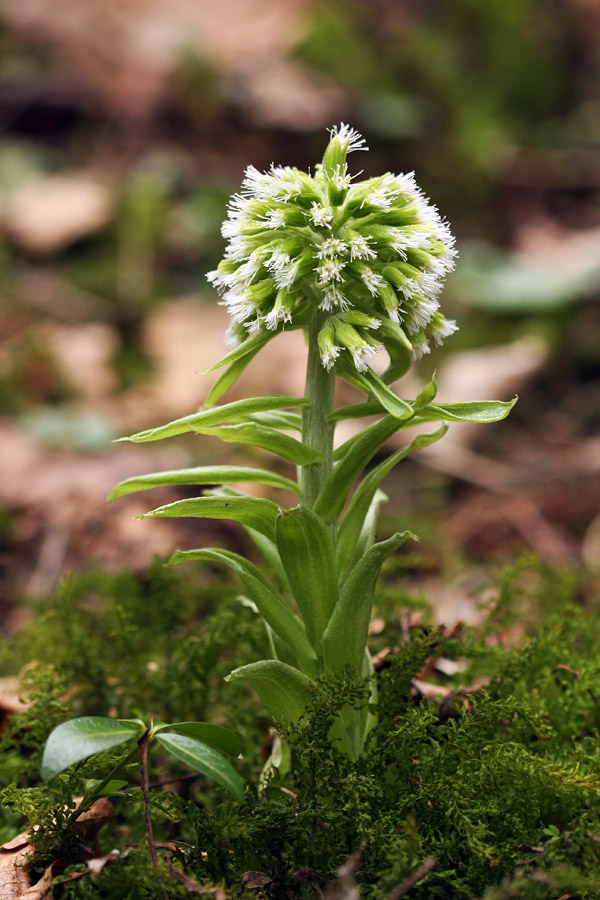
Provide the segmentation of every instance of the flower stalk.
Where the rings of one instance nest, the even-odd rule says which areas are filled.
[[[317,451],[321,456],[321,461],[301,466],[300,485],[302,489],[302,503],[312,510],[320,492],[333,468],[333,453],[334,423],[327,418],[334,409],[335,379],[335,371],[323,367],[319,348],[319,333],[327,315],[321,311],[313,317],[308,329],[308,351],[305,390],[305,397],[311,404],[302,411],[302,442]]]

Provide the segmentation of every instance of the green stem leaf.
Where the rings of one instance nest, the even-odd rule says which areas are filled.
[[[397,533],[388,539],[374,545],[353,569],[345,584],[338,602],[323,637],[323,648],[326,671],[341,669],[348,665],[356,675],[361,675],[368,635],[368,628],[371,614],[374,588],[382,565],[386,558],[408,539],[419,540],[410,532]]]
[[[157,487],[176,485],[192,485],[258,483],[289,490],[298,494],[300,489],[295,482],[281,475],[265,470],[256,468],[236,466],[204,466],[198,467],[152,473],[127,479],[115,486],[108,497],[109,503],[123,496],[139,491],[143,491]]]

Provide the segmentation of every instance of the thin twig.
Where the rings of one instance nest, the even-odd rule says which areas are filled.
[[[141,776],[141,786],[144,800],[146,832],[148,848],[150,859],[153,865],[157,865],[157,854],[153,833],[149,793],[148,764],[148,755],[149,731],[147,728],[138,742],[140,756]],[[161,896],[164,900],[168,900],[167,895],[161,892]]]
[[[157,857],[153,834],[150,805],[149,792],[148,767],[148,750],[149,732],[147,729],[140,739],[138,745],[140,753],[141,773],[142,782],[141,786],[144,799],[146,831],[149,854],[151,861],[154,866],[157,862]]]
[[[437,858],[432,856],[426,859],[418,866],[412,872],[399,887],[394,890],[385,900],[399,900],[403,897],[424,877],[436,867],[438,862]]]
[[[177,777],[171,777],[159,780],[155,782],[149,783],[148,788],[159,788],[168,784],[179,783],[199,778],[201,773],[191,773],[186,775]],[[127,786],[120,788],[118,792],[128,793],[134,790],[142,790],[142,786],[132,785],[134,786]]]

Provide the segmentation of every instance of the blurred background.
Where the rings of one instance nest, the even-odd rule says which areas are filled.
[[[400,524],[424,535],[412,564],[439,602],[459,607],[473,574],[530,552],[558,566],[596,565],[600,551],[600,1],[591,0],[455,0],[450,4],[421,0],[220,0],[0,0],[0,549],[3,628],[18,627],[21,596],[47,594],[66,568],[145,566],[156,553],[227,540],[234,549],[241,538],[234,528],[185,520],[132,521],[135,514],[181,495],[170,491],[134,496],[107,507],[104,499],[116,481],[141,472],[224,459],[222,448],[206,437],[140,446],[110,445],[113,438],[193,411],[203,400],[214,377],[199,374],[222,355],[225,316],[203,274],[217,264],[224,246],[219,231],[229,194],[238,188],[246,164],[311,166],[321,157],[330,125],[347,121],[365,135],[372,153],[351,158],[354,172],[415,171],[419,183],[453,225],[461,255],[442,298],[445,313],[458,319],[460,330],[439,352],[423,360],[399,390],[409,398],[436,368],[442,400],[521,398],[507,421],[483,428],[455,425],[442,443],[399,468],[385,485],[390,498],[381,528]],[[237,392],[302,392],[304,359],[300,336],[279,337],[252,365]]]

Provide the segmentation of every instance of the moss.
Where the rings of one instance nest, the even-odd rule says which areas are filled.
[[[121,757],[114,750],[77,765],[47,786],[38,783],[39,758],[47,734],[58,721],[73,714],[156,715],[170,721],[196,718],[222,722],[239,731],[245,755],[238,765],[249,786],[243,803],[237,803],[200,777],[176,781],[169,790],[152,790],[152,812],[157,839],[171,842],[157,873],[150,873],[145,843],[138,765],[132,763],[121,775],[129,786],[113,797],[115,817],[99,834],[98,852],[121,849],[121,858],[95,875],[64,882],[62,897],[83,898],[186,896],[186,889],[169,874],[167,859],[203,885],[224,885],[227,896],[245,896],[239,879],[247,870],[265,873],[268,896],[301,898],[317,896],[352,852],[363,850],[358,878],[364,898],[384,899],[427,858],[438,862],[406,895],[414,900],[472,897],[553,900],[562,893],[589,900],[598,896],[600,815],[599,771],[600,679],[597,652],[600,624],[588,579],[548,569],[529,558],[503,573],[488,623],[456,640],[431,627],[411,629],[409,643],[400,643],[399,615],[390,602],[393,585],[386,586],[386,637],[399,640],[398,652],[389,655],[378,675],[379,719],[365,752],[355,764],[334,749],[326,736],[343,706],[366,707],[367,687],[343,674],[319,681],[303,721],[284,732],[291,762],[257,783],[270,749],[269,722],[243,682],[225,684],[222,676],[239,663],[264,656],[266,637],[249,610],[239,604],[229,583],[205,570],[184,580],[157,561],[146,573],[87,574],[65,582],[49,608],[3,657],[14,667],[34,655],[38,662],[27,673],[34,703],[29,710],[12,718],[0,741],[2,783],[0,828],[5,839],[29,822],[37,824],[35,870],[39,875],[52,859],[62,859],[66,876],[85,869],[85,848],[63,822],[86,780],[106,772]],[[467,668],[452,678],[437,675],[452,692],[441,701],[421,697],[411,681],[434,654],[467,661]],[[499,636],[528,604],[543,622],[517,649],[503,646]],[[151,778],[181,778],[190,772],[154,753]],[[484,676],[488,684],[468,689]]]

